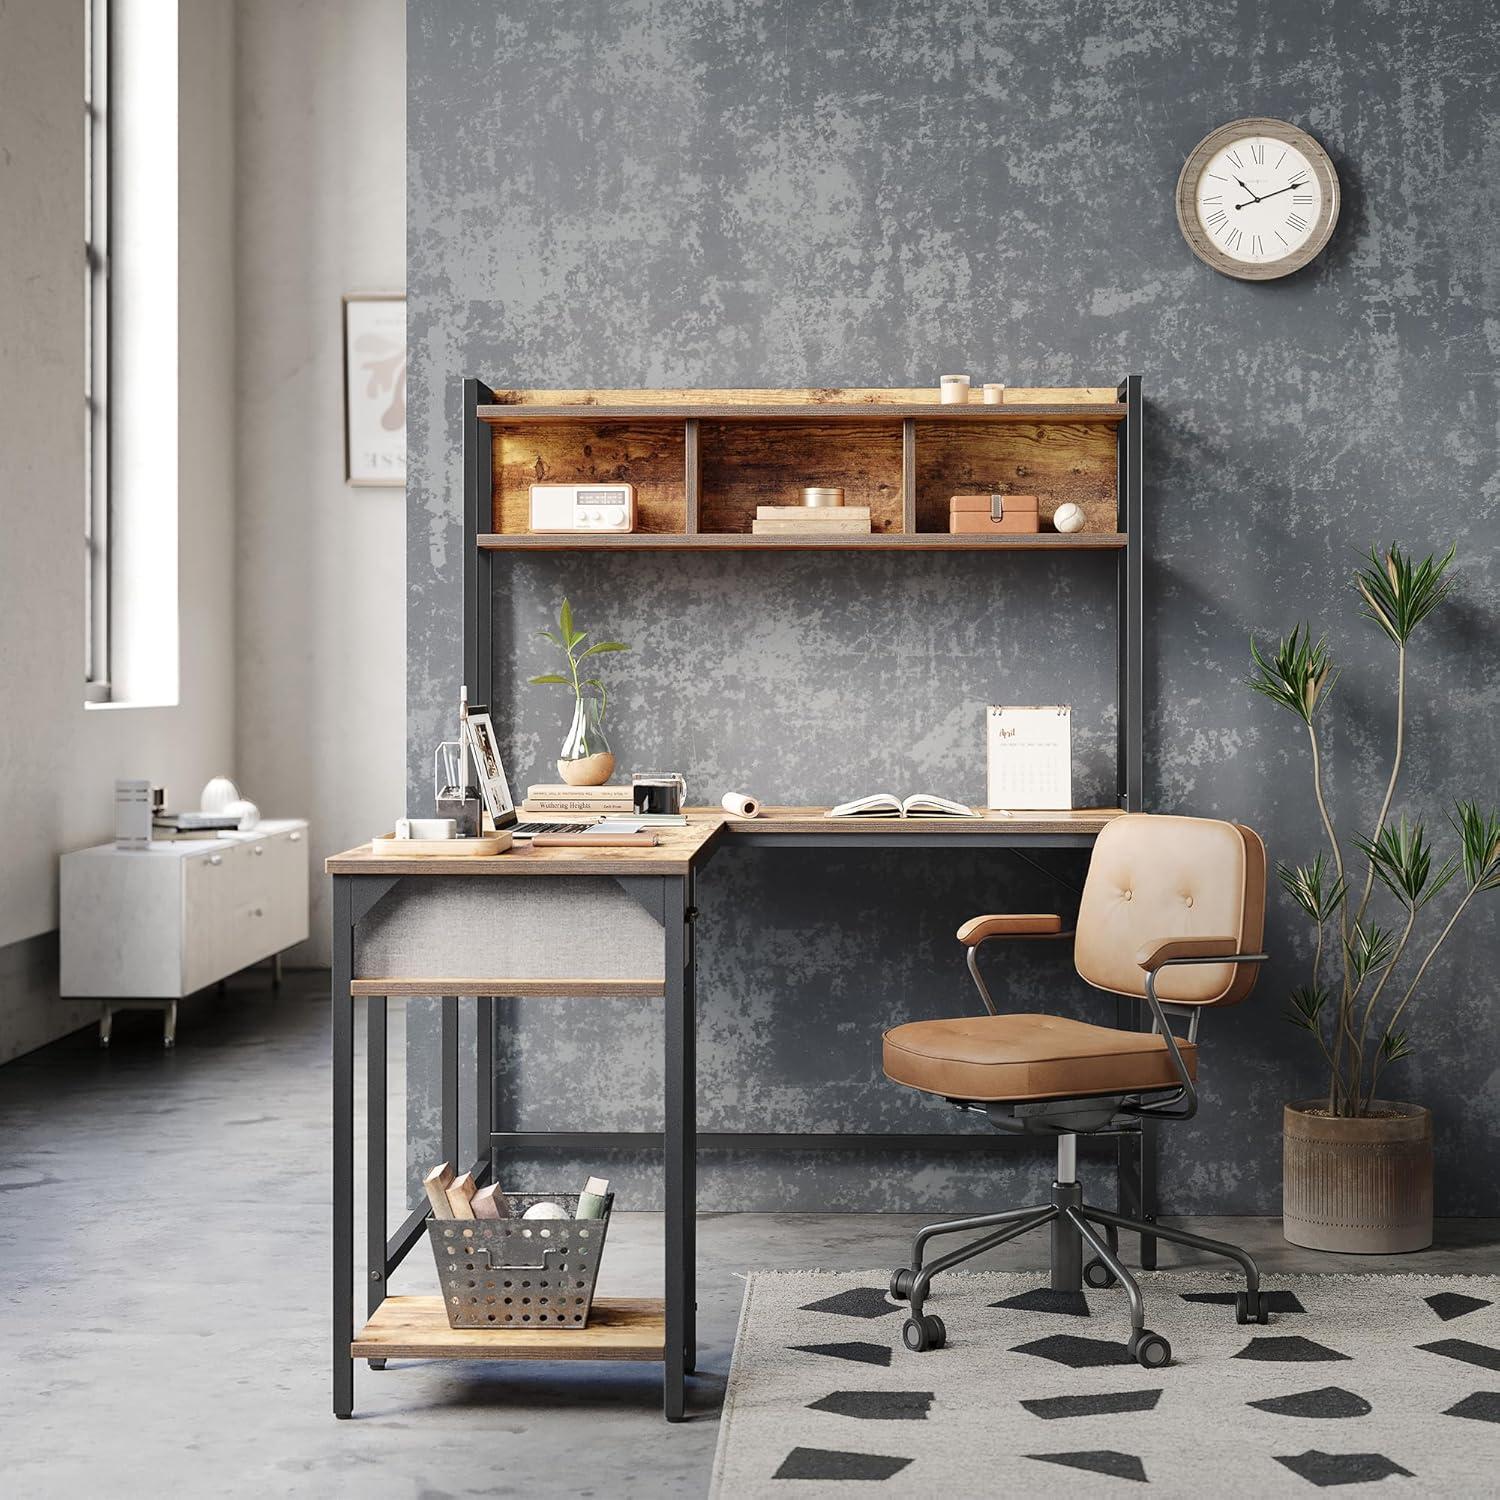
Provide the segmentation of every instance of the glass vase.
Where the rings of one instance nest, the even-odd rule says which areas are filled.
[[[563,743],[557,765],[560,781],[573,786],[593,786],[605,784],[613,773],[615,762],[603,726],[603,703],[596,693],[584,693],[577,698],[571,724]]]

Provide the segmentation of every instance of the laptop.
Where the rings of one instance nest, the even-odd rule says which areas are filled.
[[[465,722],[468,730],[470,755],[485,807],[497,832],[508,831],[516,841],[529,840],[540,834],[588,832],[595,826],[593,822],[555,822],[521,821],[517,814],[489,712],[471,707]]]

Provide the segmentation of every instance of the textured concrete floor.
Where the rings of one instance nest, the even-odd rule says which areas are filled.
[[[184,1009],[176,1055],[161,1053],[156,1016],[119,1018],[113,1051],[101,1054],[85,1033],[0,1069],[0,1254],[4,1265],[0,1369],[0,1487],[17,1496],[424,1496],[476,1495],[697,1496],[705,1492],[745,1270],[757,1267],[857,1268],[898,1263],[916,1219],[898,1216],[713,1215],[700,1224],[700,1366],[690,1422],[670,1428],[661,1421],[658,1366],[453,1366],[392,1363],[384,1372],[356,1371],[356,1420],[336,1423],[328,1408],[328,1068],[324,976],[292,976],[279,997],[255,974]],[[1244,1242],[1269,1270],[1494,1271],[1500,1223],[1448,1221],[1432,1252],[1380,1261],[1315,1255],[1285,1246],[1275,1220],[1200,1220],[1193,1227]],[[603,1292],[656,1294],[660,1277],[660,1217],[618,1214],[600,1286]],[[1044,1265],[1046,1240],[1034,1236],[975,1263],[1015,1269]],[[433,1272],[418,1250],[393,1289],[431,1290]]]

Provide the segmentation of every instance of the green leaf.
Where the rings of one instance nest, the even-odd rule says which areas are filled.
[[[1277,873],[1282,886],[1305,913],[1320,927],[1328,922],[1337,912],[1347,892],[1343,879],[1330,879],[1326,852],[1321,850],[1310,865],[1298,866],[1278,865]]]
[[[630,646],[620,642],[604,641],[595,643],[580,654],[580,660],[585,657],[600,653],[630,651]]]
[[[561,604],[559,615],[559,623],[560,631],[564,641],[571,645],[574,632],[574,621],[570,602],[565,596]]]
[[[1409,1044],[1407,1031],[1388,1031],[1381,1037],[1380,1052],[1382,1064],[1391,1063],[1410,1056],[1414,1050]]]
[[[1328,992],[1320,985],[1303,985],[1293,990],[1289,997],[1290,1007],[1286,1015],[1287,1021],[1301,1029],[1311,1032],[1319,1031],[1320,1018],[1329,998]]]
[[[542,629],[537,633],[543,638],[553,643],[561,648],[563,644],[562,640],[550,630],[546,629]]]
[[[1290,635],[1281,639],[1265,653],[1252,635],[1250,646],[1253,669],[1246,682],[1250,688],[1289,710],[1309,725],[1321,698],[1331,691],[1338,674],[1334,667],[1324,637],[1314,642],[1306,624],[1295,627]]]
[[[1395,933],[1376,924],[1357,921],[1350,936],[1344,945],[1350,971],[1357,985],[1375,970],[1388,964],[1395,954],[1397,941]]]
[[[1375,874],[1387,889],[1413,911],[1418,910],[1434,897],[1452,878],[1457,870],[1457,862],[1450,859],[1433,871],[1432,856],[1421,822],[1410,823],[1404,814],[1397,824],[1383,826],[1372,840],[1356,836],[1355,843],[1369,860]]]
[[[1483,813],[1474,800],[1458,801],[1448,819],[1461,839],[1461,858],[1466,882],[1471,889],[1490,890],[1500,887],[1500,812]]]
[[[552,684],[559,684],[568,685],[569,679],[561,674],[544,674],[529,678],[528,682],[533,685]]]
[[[1439,606],[1452,590],[1453,580],[1445,576],[1456,555],[1456,544],[1440,557],[1430,555],[1417,564],[1394,543],[1382,556],[1372,547],[1369,566],[1356,571],[1354,579],[1362,600],[1363,611],[1395,644],[1405,645],[1418,625]]]

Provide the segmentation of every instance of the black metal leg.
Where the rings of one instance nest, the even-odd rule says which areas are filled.
[[[696,914],[694,876],[690,873],[684,878],[683,891],[685,905],[684,1026],[683,1088],[684,1095],[683,1154],[684,1190],[684,1369],[689,1375],[696,1370],[696,1207],[697,1200],[696,1047]]]
[[[1259,1287],[1258,1267],[1249,1253],[1230,1243],[1206,1238],[1174,1227],[1155,1225],[1156,1235],[1170,1242],[1234,1260],[1246,1274],[1248,1291],[1255,1292]],[[1126,1229],[1139,1228],[1118,1216],[1086,1206],[1082,1210],[1085,1216],[1097,1222]]]
[[[1158,1214],[1157,1187],[1157,1143],[1158,1121],[1142,1119],[1138,1150],[1140,1189],[1140,1221],[1155,1225]],[[1143,1269],[1155,1270],[1158,1262],[1157,1240],[1154,1235],[1142,1234],[1140,1238],[1140,1262]]]
[[[1144,1305],[1139,1286],[1118,1257],[1113,1245],[1100,1237],[1086,1216],[1087,1211],[1074,1208],[1066,1211],[1066,1215],[1077,1233],[1085,1240],[1114,1275],[1127,1294],[1133,1333],[1140,1333],[1144,1327]]]
[[[671,878],[664,880],[665,1032],[664,1171],[665,1195],[665,1317],[664,1410],[667,1421],[682,1421],[685,1415],[689,1284],[687,1219],[691,1210],[687,1164],[689,1142],[687,1077],[689,1013],[685,947],[686,929],[685,881]]]
[[[458,1082],[459,1000],[457,996],[442,996],[439,1002],[441,1009],[441,1116],[440,1125],[443,1155],[456,1174],[466,1170],[466,1164],[460,1160]]]
[[[940,1236],[991,1227],[1031,1217],[1043,1211],[1041,1206],[1029,1206],[994,1213],[947,1221],[925,1226],[914,1236],[910,1258],[908,1264],[913,1271],[921,1271],[926,1246],[930,1240]]]
[[[495,1001],[492,997],[476,997],[476,1061],[474,1078],[475,1100],[475,1137],[472,1161],[486,1164],[486,1178],[492,1181],[494,1175],[491,1160],[493,1117],[493,1041]]]
[[[933,1279],[940,1273],[976,1256],[1055,1220],[1060,1211],[1055,1206],[1049,1205],[1044,1208],[1026,1211],[1026,1216],[993,1233],[945,1254],[926,1267],[918,1270],[912,1280],[909,1299],[912,1317],[920,1317]]]
[[[351,913],[351,876],[334,876],[333,887],[331,1006],[332,1010],[332,1191],[333,1213],[332,1298],[332,1403],[335,1417],[349,1418],[353,1410],[353,1304],[354,1182],[353,1002],[350,993],[353,959],[353,925]]]
[[[387,1108],[386,1085],[387,1029],[387,1001],[383,996],[366,1000],[367,1094],[367,1312],[372,1317],[385,1297],[387,1161]]]

